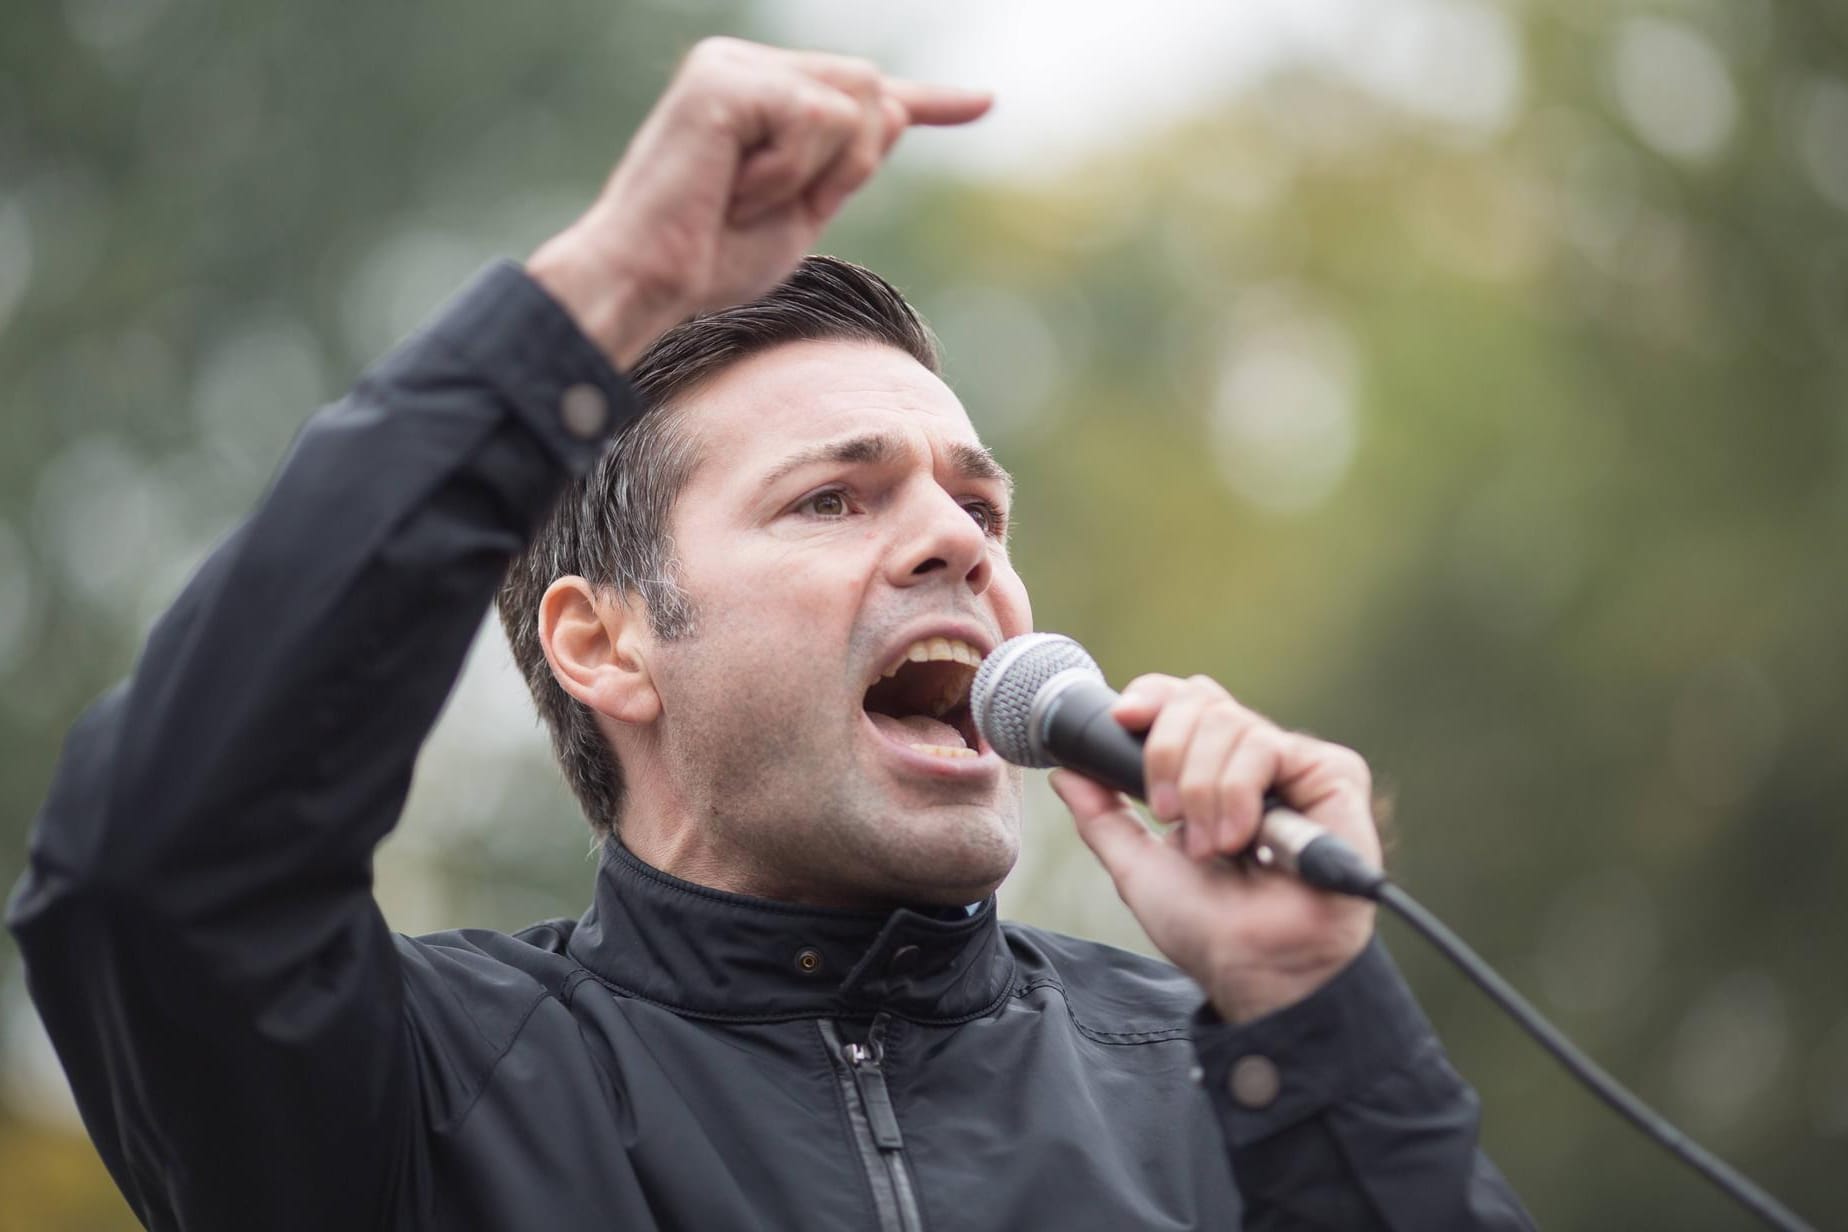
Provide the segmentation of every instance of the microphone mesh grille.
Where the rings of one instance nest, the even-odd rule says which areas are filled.
[[[1080,644],[1062,635],[1047,633],[1027,633],[1008,640],[985,657],[972,687],[971,708],[976,729],[1000,757],[1013,764],[1043,769],[1056,763],[1035,753],[1029,735],[1030,717],[1034,700],[1041,687],[1056,674],[1073,669],[1086,669],[1102,678],[1102,671]]]

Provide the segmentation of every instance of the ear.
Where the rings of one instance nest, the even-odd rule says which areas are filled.
[[[598,713],[627,724],[646,725],[660,716],[661,704],[648,669],[647,654],[651,644],[645,613],[623,602],[606,588],[597,587],[578,575],[554,579],[541,600],[537,616],[540,641],[555,678],[569,695]]]

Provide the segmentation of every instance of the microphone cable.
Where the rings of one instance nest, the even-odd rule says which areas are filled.
[[[1774,1229],[1790,1232],[1815,1232],[1811,1226],[1722,1159],[1709,1152],[1611,1076],[1540,1013],[1493,968],[1431,912],[1397,884],[1382,878],[1373,898],[1429,942],[1530,1035],[1551,1056],[1604,1103]]]
[[[1771,1227],[1787,1232],[1815,1232],[1808,1224],[1728,1163],[1706,1150],[1605,1071],[1544,1016],[1449,927],[1379,869],[1372,868],[1355,850],[1325,829],[1283,807],[1269,807],[1261,837],[1250,856],[1258,865],[1292,873],[1311,886],[1330,892],[1367,899],[1384,906],[1444,955],[1565,1069],[1609,1107]]]
[[[1814,1232],[1813,1227],[1723,1160],[1705,1149],[1610,1075],[1560,1031],[1460,937],[1381,870],[1371,867],[1355,850],[1322,827],[1269,799],[1261,836],[1247,857],[1260,866],[1292,873],[1307,884],[1326,891],[1375,901],[1389,910],[1444,955],[1553,1058],[1606,1105],[1768,1225],[1783,1232]]]
[[[1568,1072],[1610,1108],[1764,1222],[1782,1232],[1815,1232],[1811,1226],[1723,1160],[1707,1151],[1596,1064],[1437,917],[1333,834],[1267,795],[1258,838],[1237,860],[1295,875],[1306,884],[1326,891],[1367,899],[1386,907],[1452,962]],[[1110,787],[1145,800],[1142,737],[1127,732],[1109,714],[1117,696],[1090,655],[1072,639],[1051,633],[1027,633],[1009,640],[986,656],[972,686],[971,712],[977,729],[1003,759],[1026,767],[1066,766]]]

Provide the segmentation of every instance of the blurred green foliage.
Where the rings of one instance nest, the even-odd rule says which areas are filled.
[[[896,278],[944,334],[951,379],[1022,485],[1015,552],[1044,625],[1080,636],[1119,681],[1144,670],[1213,673],[1268,713],[1366,751],[1394,800],[1400,878],[1643,1095],[1820,1223],[1848,1210],[1834,1166],[1848,1140],[1848,916],[1834,895],[1848,882],[1848,662],[1848,17],[1827,2],[1406,3],[1381,9],[1464,35],[1450,67],[1502,73],[1504,92],[1451,95],[1311,58],[1217,107],[1053,179],[961,181],[902,169],[872,186],[827,244]],[[524,253],[586,202],[681,51],[703,32],[751,32],[748,17],[712,7],[405,5],[70,1],[8,10],[0,62],[0,877],[12,882],[64,728],[91,697],[130,668],[140,634],[201,554],[256,497],[296,425],[488,257]],[[589,880],[583,832],[492,640],[486,638],[420,773],[407,824],[380,854],[380,895],[399,926],[510,925],[580,910]],[[1742,1227],[1705,1189],[1582,1094],[1418,944],[1387,925],[1396,952],[1486,1107],[1486,1143],[1547,1227]],[[88,1145],[46,1112],[45,1077],[11,948],[0,950],[0,1230],[130,1227]],[[1029,856],[1005,896],[1017,916],[1138,943],[1042,793],[1034,795]]]

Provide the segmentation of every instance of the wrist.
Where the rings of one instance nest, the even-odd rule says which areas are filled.
[[[1297,1004],[1319,991],[1350,965],[1365,948],[1371,936],[1371,927],[1356,937],[1347,938],[1331,951],[1302,956],[1292,961],[1274,961],[1260,965],[1243,963],[1220,970],[1204,989],[1215,1011],[1227,1024],[1242,1025]]]
[[[1247,977],[1234,983],[1223,983],[1208,992],[1214,1010],[1224,1022],[1241,1026],[1306,999],[1326,984],[1340,970],[1338,966],[1312,975]]]
[[[540,246],[526,262],[527,273],[570,314],[582,332],[601,349],[619,371],[627,372],[652,341],[687,315],[674,294],[623,269],[618,263],[602,259],[569,229]]]

